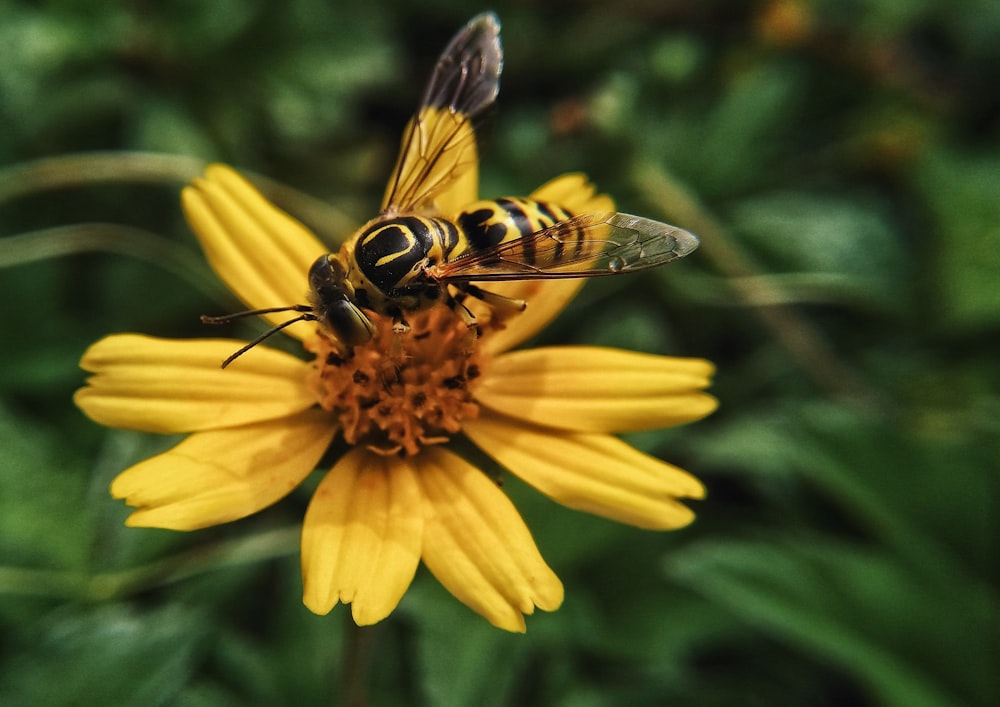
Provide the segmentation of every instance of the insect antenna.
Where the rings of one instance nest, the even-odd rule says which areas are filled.
[[[312,306],[300,304],[290,306],[258,309],[217,316],[202,315],[200,318],[203,323],[216,325],[228,323],[235,320],[257,315],[288,311],[301,313],[300,315],[272,327],[256,337],[224,360],[220,367],[224,369],[237,358],[269,337],[291,325],[300,321],[316,321],[318,317],[314,314]]]
[[[313,308],[309,305],[300,304],[296,305],[248,310],[230,314],[218,316],[201,315],[200,319],[203,323],[210,324],[224,324],[235,320],[252,316],[288,311],[301,312],[311,312]]]

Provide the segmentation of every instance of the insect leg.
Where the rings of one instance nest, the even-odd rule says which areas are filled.
[[[475,340],[479,338],[482,333],[477,319],[475,315],[462,301],[467,295],[461,288],[455,297],[449,291],[445,300],[445,304],[459,317],[466,326],[468,334],[466,345],[470,347],[470,352]]]
[[[395,307],[390,313],[393,321],[392,328],[393,332],[397,334],[404,334],[410,331],[410,326],[403,316],[402,311]]]
[[[482,301],[491,306],[507,310],[522,311],[526,308],[527,304],[525,300],[512,298],[482,289],[477,286],[470,283],[464,283],[458,287],[466,294]]]
[[[458,297],[453,296],[448,292],[445,304],[460,317],[467,327],[471,328],[476,325],[476,318],[472,311],[467,308],[461,301],[464,297],[464,292],[460,292]]]

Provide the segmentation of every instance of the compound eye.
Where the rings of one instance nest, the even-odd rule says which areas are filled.
[[[325,323],[342,344],[351,347],[366,343],[371,339],[374,331],[374,326],[368,317],[356,306],[346,299],[334,302],[325,308]]]

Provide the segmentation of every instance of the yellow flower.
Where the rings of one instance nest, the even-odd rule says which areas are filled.
[[[702,497],[704,487],[688,473],[634,449],[611,434],[688,422],[712,412],[717,403],[704,392],[714,368],[705,360],[671,358],[596,347],[554,347],[512,351],[556,315],[579,288],[580,281],[505,282],[489,289],[530,302],[526,311],[503,317],[475,303],[480,339],[446,306],[410,316],[411,332],[393,335],[391,323],[377,318],[374,338],[344,358],[314,323],[299,322],[284,330],[315,356],[310,362],[262,345],[251,349],[223,371],[219,363],[244,343],[226,339],[168,340],[133,334],[112,335],[91,346],[80,365],[93,374],[74,399],[87,415],[101,424],[159,433],[191,433],[174,448],[125,470],[112,482],[111,493],[135,508],[128,525],[190,530],[243,518],[278,501],[310,475],[338,433],[351,446],[321,480],[306,512],[302,536],[303,601],[314,613],[327,613],[339,602],[350,603],[355,622],[368,625],[387,617],[405,593],[421,560],[449,591],[496,626],[513,631],[525,630],[524,614],[559,608],[563,586],[542,558],[524,522],[496,482],[450,449],[447,442],[461,433],[502,466],[561,504],[647,529],[672,529],[689,523],[694,514],[677,499]],[[326,249],[306,228],[272,205],[232,169],[216,164],[182,193],[186,214],[216,272],[249,307],[262,308],[301,302],[308,268]],[[576,212],[610,210],[610,198],[597,195],[581,175],[566,175],[533,193]],[[462,180],[436,203],[446,214],[475,199],[475,178]],[[279,324],[288,314],[266,315]]]

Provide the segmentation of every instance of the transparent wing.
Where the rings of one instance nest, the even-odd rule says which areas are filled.
[[[700,245],[697,237],[687,231],[656,221],[622,213],[607,212],[580,215],[529,235],[482,250],[463,255],[453,260],[430,268],[430,276],[442,282],[495,281],[592,277],[639,271],[673,261],[692,253]]]
[[[499,36],[501,23],[493,13],[483,13],[474,18],[454,36],[438,60],[415,115],[405,128],[400,154],[386,189],[382,205],[382,213],[420,212],[429,206],[433,199],[476,163],[475,137],[471,120],[493,104],[499,91],[499,79],[502,67],[502,50]]]

